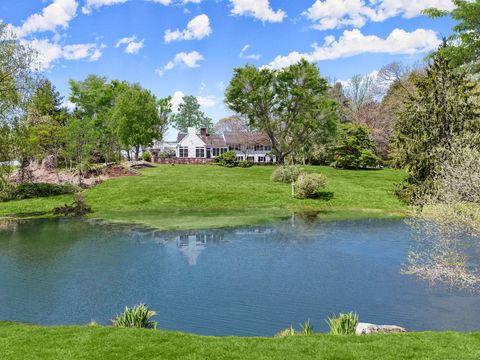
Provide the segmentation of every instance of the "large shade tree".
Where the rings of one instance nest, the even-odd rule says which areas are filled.
[[[191,95],[185,95],[181,103],[178,108],[178,112],[172,116],[172,121],[176,129],[182,132],[186,132],[189,127],[198,128],[206,128],[209,133],[213,130],[213,124],[211,119],[205,115],[204,111],[201,111],[201,107],[196,97]]]
[[[335,101],[328,95],[329,87],[327,80],[322,77],[317,66],[304,60],[280,70],[273,70],[266,68],[260,69],[250,65],[235,69],[233,77],[226,91],[225,101],[229,108],[247,119],[250,127],[264,132],[270,139],[272,146],[272,153],[276,156],[278,163],[284,163],[286,157],[292,154],[301,153],[303,148],[314,143],[322,143],[328,141],[336,132],[338,121],[338,114]]]

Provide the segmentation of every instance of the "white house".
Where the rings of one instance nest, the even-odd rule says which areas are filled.
[[[221,135],[210,135],[205,128],[200,129],[199,134],[194,127],[188,129],[187,133],[178,133],[175,149],[175,157],[179,159],[190,159],[205,160],[212,159],[228,151],[235,151],[237,155],[237,160],[248,160],[255,163],[266,163],[275,161],[275,156],[271,155],[272,148],[271,143],[268,137],[262,133],[258,132],[228,132]],[[149,150],[156,158],[167,146],[163,143],[159,144],[157,143]],[[174,143],[167,143],[169,147],[173,148]]]

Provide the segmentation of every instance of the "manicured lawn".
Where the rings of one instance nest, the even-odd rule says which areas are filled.
[[[45,327],[7,323],[1,323],[0,328],[0,356],[1,360],[59,359],[63,360],[72,359],[104,360],[113,359],[250,359],[254,360],[263,359],[353,359],[373,359],[392,360],[413,359],[417,360],[430,359],[456,359],[467,360],[480,359],[480,333],[463,334],[459,333],[414,333],[398,335],[383,335],[360,337],[346,336],[317,335],[306,337],[274,338],[206,337],[162,331],[127,329],[80,327]]]
[[[323,198],[312,200],[299,200],[291,197],[291,189],[289,184],[275,183],[270,180],[272,167],[235,168],[231,169],[214,166],[172,166],[164,165],[142,171],[142,176],[116,178],[105,182],[86,192],[87,203],[94,209],[94,217],[116,222],[141,224],[161,229],[186,229],[230,226],[261,223],[290,216],[291,212],[320,211],[319,217],[326,219],[341,218],[404,216],[408,210],[393,194],[395,184],[401,181],[405,175],[403,171],[388,169],[376,171],[353,171],[339,170],[327,167],[305,167],[306,171],[325,173],[330,181]],[[69,200],[65,197],[10,202],[0,204],[0,216],[48,210]]]

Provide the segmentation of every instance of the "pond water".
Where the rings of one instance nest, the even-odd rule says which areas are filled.
[[[466,289],[458,289],[442,284],[430,284],[412,275],[402,273],[415,240],[411,228],[403,220],[368,220],[333,222],[311,222],[298,218],[271,225],[206,231],[164,232],[108,225],[72,219],[44,220],[0,224],[0,319],[43,324],[85,324],[93,320],[105,324],[126,306],[144,302],[159,313],[157,319],[160,328],[210,335],[272,335],[281,329],[310,319],[317,331],[328,331],[324,319],[332,313],[355,311],[359,313],[361,321],[401,325],[410,330],[480,330],[480,297],[477,292]],[[480,246],[469,244],[462,249],[468,254],[468,266],[480,265]]]

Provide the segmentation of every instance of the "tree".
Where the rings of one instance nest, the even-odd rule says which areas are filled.
[[[118,138],[128,153],[133,146],[135,153],[135,160],[138,160],[139,154],[141,147],[151,145],[153,140],[161,137],[162,120],[159,115],[158,103],[156,97],[149,91],[142,88],[137,83],[126,87],[121,90],[116,98],[115,104],[112,115],[115,120]]]
[[[212,120],[205,115],[200,109],[200,105],[196,97],[191,95],[185,95],[183,98],[183,101],[179,106],[177,114],[173,115],[172,120],[174,124],[175,128],[182,132],[186,132],[189,127],[200,128],[207,128],[208,133],[213,130]]]
[[[340,128],[339,136],[334,150],[335,154],[335,166],[337,167],[349,169],[370,168],[377,167],[381,162],[376,153],[376,148],[374,143],[370,137],[369,129],[366,126],[357,124],[342,124]]]
[[[0,22],[0,121],[7,121],[7,118],[14,113],[18,114],[18,110],[25,106],[35,86],[36,73],[34,69],[36,61],[36,53],[30,48],[21,44],[16,38],[12,32],[10,31]]]
[[[237,115],[221,118],[214,126],[214,132],[218,134],[222,134],[228,132],[244,132],[249,131],[248,125],[246,119]]]
[[[450,61],[442,56],[440,51],[430,62],[425,76],[414,80],[417,91],[408,97],[395,127],[394,143],[398,163],[408,169],[409,177],[402,194],[411,201],[422,194],[431,190],[433,177],[437,168],[445,159],[439,149],[450,150],[455,138],[465,136],[465,134],[478,132],[480,128],[478,94],[474,84],[468,77],[464,71],[453,69]]]
[[[269,138],[272,144],[272,153],[276,156],[278,163],[284,163],[286,157],[295,152],[300,152],[303,147],[309,144],[326,142],[333,137],[336,131],[338,122],[338,116],[336,104],[330,97],[328,93],[329,87],[327,80],[321,77],[320,72],[317,66],[304,60],[281,70],[273,70],[266,68],[259,69],[250,65],[235,69],[233,77],[226,91],[226,103],[229,108],[247,119],[249,126],[265,133]]]
[[[352,119],[351,113],[352,113],[350,100],[345,94],[344,88],[341,82],[336,82],[334,86],[330,90],[331,98],[336,101],[338,105],[339,117],[340,123],[350,122]]]
[[[107,78],[94,75],[90,75],[83,81],[70,80],[70,94],[69,99],[76,107],[77,112],[83,117],[89,117],[93,122],[93,124],[98,131],[98,137],[96,140],[97,145],[95,147],[96,156],[99,160],[112,161],[117,159],[120,151],[120,147],[116,134],[115,125],[112,121],[111,113],[114,105],[116,94],[124,87],[128,86],[127,82],[115,81],[109,82]]]
[[[168,127],[172,120],[172,98],[170,96],[163,98],[161,98],[157,101],[158,111],[160,122],[158,130],[158,138],[155,140],[160,140],[163,135],[167,131]]]
[[[480,0],[475,0],[471,1],[465,0],[452,0],[456,7],[450,11],[445,11],[432,8],[423,11],[428,15],[434,18],[450,16],[459,23],[453,27],[454,33],[448,39],[448,46],[441,47],[433,56],[440,55],[449,60],[454,67],[465,65],[473,73],[480,73],[480,67]]]

